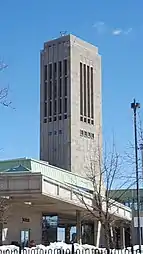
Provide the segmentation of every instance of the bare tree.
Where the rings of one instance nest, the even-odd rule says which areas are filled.
[[[0,247],[3,243],[3,232],[5,225],[7,222],[8,216],[8,212],[10,208],[10,206],[9,197],[1,196],[0,197]]]
[[[116,191],[113,192],[113,189],[116,190],[123,188],[125,188],[121,195],[118,194],[118,199],[120,199],[122,195],[124,195],[127,190],[133,185],[133,181],[129,181],[129,179],[118,180],[121,179],[121,175],[122,157],[118,153],[115,146],[114,141],[111,152],[107,152],[106,146],[104,150],[104,156],[100,145],[94,145],[94,150],[90,147],[88,155],[90,158],[88,157],[89,164],[87,166],[87,178],[91,181],[93,188],[93,202],[91,206],[87,205],[86,200],[84,194],[80,193],[78,197],[85,206],[88,212],[94,218],[100,222],[104,231],[104,236],[107,249],[113,247],[113,240],[112,233],[115,229],[116,220],[117,220],[116,213],[119,206],[116,199]],[[111,230],[112,227],[112,231]]]
[[[4,87],[6,86],[2,87],[4,86],[0,86],[0,104],[7,107],[11,105],[11,101],[8,100],[9,91],[9,87]],[[2,71],[8,67],[7,65],[2,62],[0,62],[0,71]]]
[[[138,120],[139,118],[137,129],[138,127],[138,148],[141,152],[141,156],[139,156],[139,166],[141,173],[141,178],[143,181],[143,126],[140,113],[138,115]]]
[[[138,153],[139,153],[138,160],[139,177],[139,181],[143,179],[143,126],[141,118],[141,112],[138,112],[137,127],[137,137]],[[135,147],[134,142],[129,141],[125,152],[124,154],[124,158],[130,167],[130,173],[132,169],[132,178],[136,179],[135,166],[135,162],[136,164],[135,157]]]
[[[7,220],[8,216],[8,211],[10,206],[9,202],[8,197],[6,197],[0,196],[0,245],[4,244],[3,243],[3,232],[4,226]],[[11,101],[8,100],[9,91],[9,87],[6,87],[0,86],[0,104],[6,107],[12,106],[11,105]],[[0,61],[0,72],[7,68],[7,65]]]

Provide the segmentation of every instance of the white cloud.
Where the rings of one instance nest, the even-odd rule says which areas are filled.
[[[105,23],[100,21],[98,22],[97,22],[93,25],[95,28],[105,25]]]
[[[117,36],[121,35],[122,34],[127,35],[132,32],[132,28],[128,28],[127,30],[117,29],[112,30],[112,35]]]
[[[132,32],[132,28],[127,29],[125,32],[124,30],[124,34],[126,34],[126,35]]]
[[[96,32],[101,33],[105,32],[106,28],[105,23],[101,21],[97,22],[92,26],[98,31]]]
[[[113,35],[117,36],[123,33],[122,29],[114,29],[112,32]]]
[[[97,33],[102,34],[108,33],[109,34],[113,34],[111,35],[115,36],[127,35],[132,32],[132,28],[131,27],[125,30],[121,28],[117,28],[113,29],[114,28],[110,27],[107,25],[102,21],[97,21],[99,22],[96,22],[93,26],[96,30]]]

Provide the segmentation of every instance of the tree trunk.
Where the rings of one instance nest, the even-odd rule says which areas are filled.
[[[0,246],[4,245],[3,244],[2,238],[3,228],[3,223],[0,223]]]
[[[110,224],[109,223],[105,223],[103,227],[104,229],[104,233],[106,248],[108,249],[112,248],[112,240],[111,233]]]

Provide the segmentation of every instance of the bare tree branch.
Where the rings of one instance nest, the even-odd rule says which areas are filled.
[[[116,215],[118,205],[120,206],[114,198],[113,200],[113,195],[115,199],[116,192],[114,192],[114,196],[112,190],[115,189],[115,184],[119,180],[122,175],[121,171],[123,158],[119,155],[116,149],[115,143],[113,142],[111,153],[107,151],[107,147],[106,145],[103,153],[98,143],[93,145],[93,147],[89,146],[88,161],[91,161],[87,167],[87,178],[91,181],[93,188],[93,195],[91,195],[93,199],[92,205],[90,207],[87,203],[85,196],[79,189],[81,195],[77,195],[80,201],[85,207],[88,212],[94,218],[101,222],[101,224],[104,229],[104,234],[106,242],[106,247],[109,248],[113,247],[113,244],[111,234],[111,225],[115,228],[115,224],[117,213]],[[125,193],[135,182],[131,183],[128,179],[124,179],[118,187],[118,189],[126,187]]]
[[[12,106],[11,105],[12,102],[8,100],[9,91],[9,87],[5,87],[1,86],[0,89],[0,104],[1,104],[6,107]],[[0,64],[0,71],[2,71],[8,67],[8,66],[1,61]]]
[[[0,196],[0,247],[3,243],[3,231],[5,223],[7,223],[8,216],[8,212],[9,210],[11,205],[9,201],[9,197],[6,197]]]

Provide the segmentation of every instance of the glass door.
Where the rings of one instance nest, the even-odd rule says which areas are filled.
[[[24,249],[24,247],[28,247],[28,244],[30,240],[30,229],[24,229],[26,230],[21,230],[20,233],[20,237],[21,245]]]

